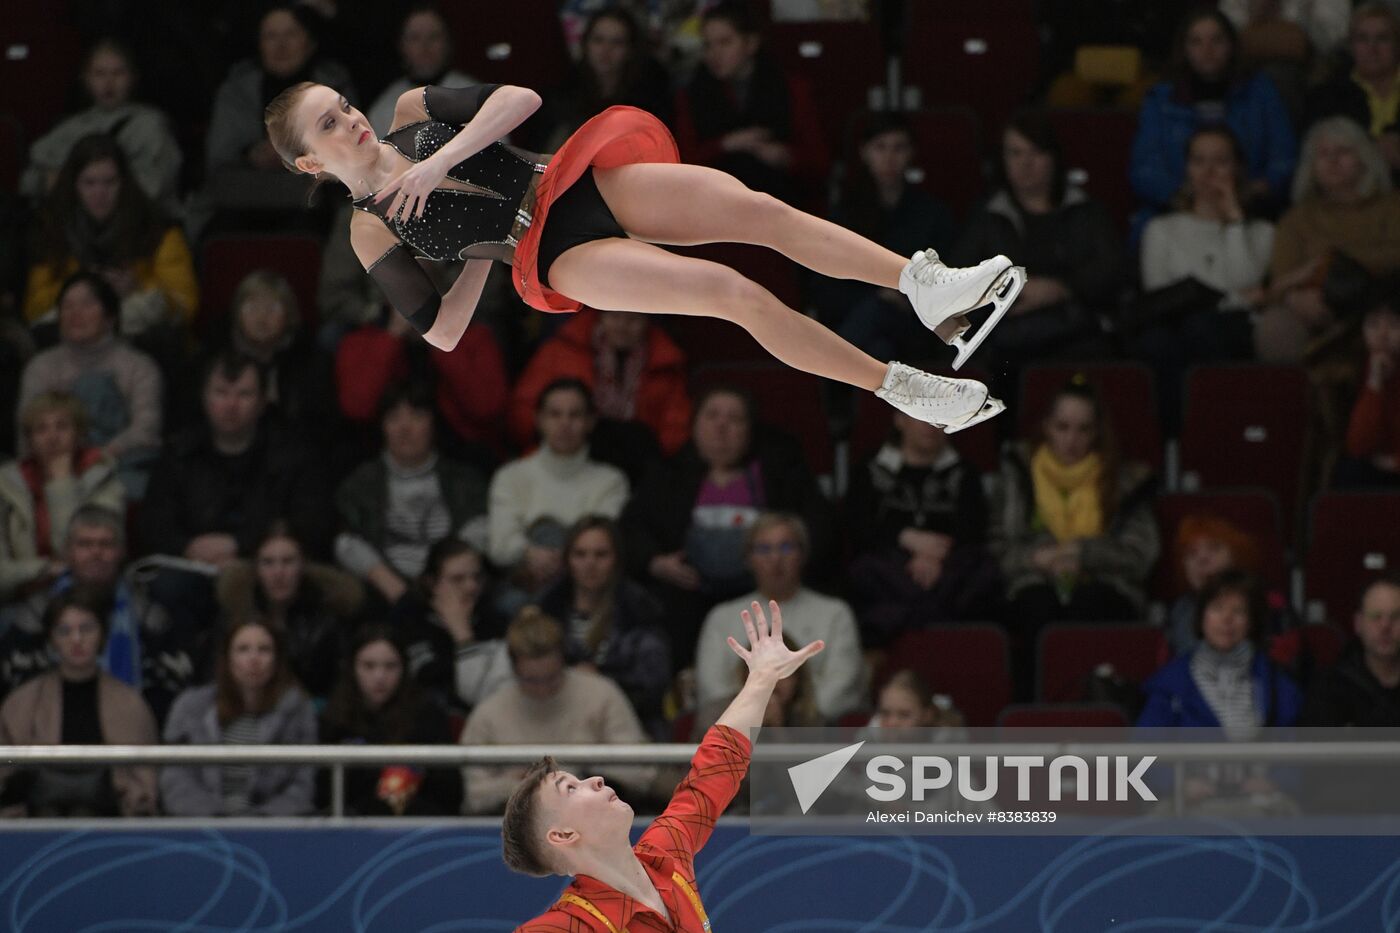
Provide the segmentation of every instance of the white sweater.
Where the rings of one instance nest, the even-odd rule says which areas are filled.
[[[490,559],[499,566],[511,566],[523,555],[526,545],[526,530],[537,519],[548,516],[567,526],[585,516],[596,514],[614,518],[620,514],[628,496],[629,488],[627,478],[618,468],[589,460],[587,447],[570,457],[563,457],[543,446],[534,453],[505,465],[495,474],[490,485],[488,511]]]
[[[843,601],[802,588],[789,600],[780,602],[784,632],[801,646],[822,638],[826,648],[805,664],[814,683],[818,708],[824,718],[834,720],[846,713],[867,705],[863,656],[854,615],[849,605]],[[709,612],[699,636],[696,655],[696,674],[699,706],[722,702],[736,695],[742,684],[738,667],[743,663],[727,644],[727,637],[732,635],[742,645],[748,645],[740,613],[756,600],[766,607],[768,599],[755,592],[738,599],[720,604]]]
[[[1265,221],[1257,220],[1228,224],[1202,218],[1187,212],[1178,212],[1152,219],[1144,232],[1141,253],[1143,289],[1151,290],[1170,285],[1192,276],[1204,284],[1225,293],[1225,305],[1243,304],[1239,293],[1262,284],[1268,271],[1274,240],[1274,225]]]

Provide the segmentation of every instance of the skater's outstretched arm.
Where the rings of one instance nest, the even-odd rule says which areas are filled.
[[[755,601],[741,615],[749,643],[747,650],[731,636],[727,639],[729,646],[748,664],[749,672],[744,686],[717,721],[716,725],[726,725],[746,735],[760,726],[771,695],[778,682],[793,674],[809,659],[824,648],[824,641],[817,640],[796,651],[789,649],[783,641],[781,612],[776,601],[768,602],[772,618],[771,628],[761,605]]]

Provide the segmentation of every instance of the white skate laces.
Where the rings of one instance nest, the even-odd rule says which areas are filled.
[[[908,416],[943,428],[950,434],[993,417],[1004,409],[1004,404],[990,397],[986,386],[975,380],[949,378],[930,374],[898,362],[891,362],[882,385],[874,394]]]

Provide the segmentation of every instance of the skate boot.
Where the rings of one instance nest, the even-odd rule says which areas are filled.
[[[952,367],[958,369],[986,338],[1015,301],[1026,281],[1025,268],[1013,266],[1007,257],[998,255],[973,267],[957,268],[946,266],[932,248],[915,253],[901,273],[899,290],[908,297],[922,323],[948,344],[957,348],[957,355]],[[988,303],[993,305],[992,315],[969,337],[962,336],[972,327],[966,314]]]
[[[994,417],[1006,408],[999,399],[990,397],[987,387],[977,380],[951,378],[932,375],[898,362],[890,362],[883,385],[874,394],[909,416],[942,428],[947,433],[955,433]]]

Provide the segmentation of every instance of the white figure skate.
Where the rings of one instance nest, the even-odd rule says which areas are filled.
[[[1023,267],[1013,266],[1007,257],[999,255],[972,267],[956,268],[945,265],[932,248],[915,253],[901,273],[899,290],[908,297],[922,323],[948,344],[958,349],[953,368],[958,369],[981,344],[1015,301],[1026,281],[1026,273]],[[962,336],[972,327],[966,314],[988,303],[994,305],[990,317],[969,337]]]
[[[987,386],[975,380],[950,378],[932,375],[898,362],[891,362],[882,386],[874,392],[877,396],[909,416],[942,428],[949,434],[958,432],[994,417],[1005,409],[1004,402],[990,396]]]

